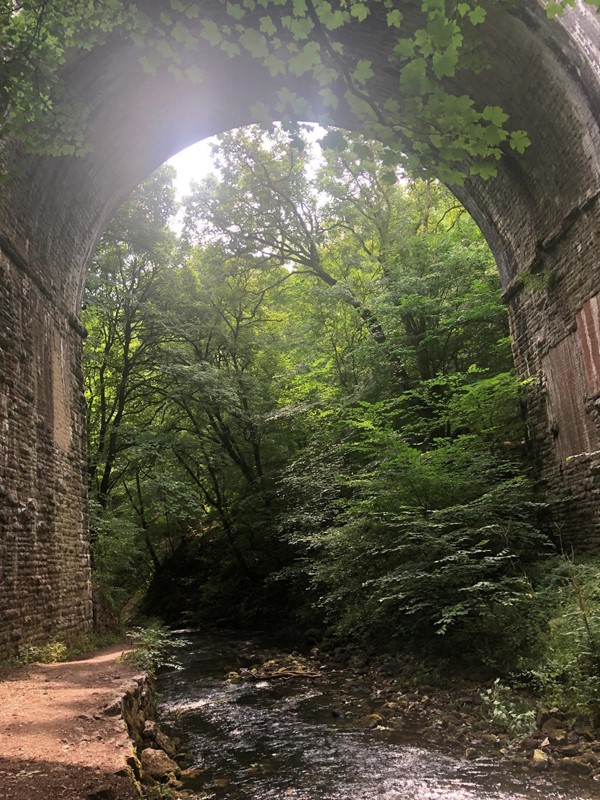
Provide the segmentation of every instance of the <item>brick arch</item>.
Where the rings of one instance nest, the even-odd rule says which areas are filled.
[[[90,106],[92,154],[83,158],[30,157],[9,143],[0,143],[0,159],[15,178],[11,188],[0,193],[0,585],[0,646],[39,639],[54,632],[73,633],[89,628],[91,611],[87,538],[80,353],[82,332],[77,318],[85,269],[111,212],[140,181],[175,152],[203,137],[252,122],[251,105],[271,97],[279,85],[251,58],[230,60],[215,50],[197,56],[206,76],[202,85],[174,81],[166,74],[148,75],[140,68],[137,49],[117,36],[107,46],[73,60],[65,74],[69,88]],[[527,129],[533,143],[523,156],[507,152],[499,163],[498,178],[485,182],[474,178],[455,192],[480,225],[496,257],[510,311],[516,361],[522,375],[535,378],[529,402],[529,421],[534,444],[546,478],[582,545],[600,547],[600,528],[597,520],[596,451],[600,450],[597,421],[600,405],[600,147],[600,21],[588,6],[571,8],[562,20],[549,21],[537,0],[527,0],[508,14],[492,4],[482,33],[490,67],[478,75],[460,74],[453,82],[455,90],[470,93],[480,105],[500,105],[509,113],[511,127]],[[376,7],[371,19],[344,32],[346,51],[374,62],[373,96],[385,98],[397,92],[397,80],[385,63],[390,34]],[[313,121],[323,121],[313,85],[300,83],[294,88],[314,103]],[[202,16],[218,20],[222,4],[217,0],[203,0]],[[353,128],[352,117],[341,109],[334,122]],[[412,0],[407,0],[406,17],[410,21]]]

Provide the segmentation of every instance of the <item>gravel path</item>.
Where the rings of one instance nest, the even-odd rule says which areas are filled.
[[[120,696],[119,688],[136,673],[124,664],[117,662],[123,647],[112,647],[75,662],[33,666],[0,672],[0,800],[132,800],[138,797],[128,777],[116,773],[124,769],[132,750],[124,722],[120,716],[109,716],[102,711]]]

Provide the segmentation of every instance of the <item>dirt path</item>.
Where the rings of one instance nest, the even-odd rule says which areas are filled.
[[[0,800],[131,800],[138,797],[127,776],[116,774],[123,769],[132,750],[123,718],[102,713],[120,695],[119,688],[136,673],[118,660],[123,647],[111,647],[82,660],[52,665],[36,665],[0,673]]]

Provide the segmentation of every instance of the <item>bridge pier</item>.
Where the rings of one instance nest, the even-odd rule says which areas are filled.
[[[81,366],[81,329],[18,260],[0,252],[0,660],[3,653],[18,653],[20,648],[57,636],[63,640],[91,631],[91,584],[87,522],[87,499],[85,469],[83,388]]]
[[[518,373],[530,383],[526,390],[527,422],[534,457],[539,467],[552,509],[553,529],[565,547],[575,546],[579,550],[600,551],[600,265],[600,198],[596,193],[564,219],[554,235],[539,243],[533,260],[517,277],[505,293],[509,309],[515,362]]]

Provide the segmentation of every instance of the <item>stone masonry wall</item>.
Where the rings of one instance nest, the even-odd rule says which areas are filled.
[[[23,268],[0,252],[0,448],[0,657],[56,635],[66,639],[90,630],[91,598],[83,441],[82,377],[80,364],[81,331],[45,289],[40,289]]]
[[[566,548],[573,544],[579,549],[598,551],[598,532],[600,528],[600,199],[596,198],[573,219],[571,226],[548,246],[541,249],[530,271],[519,278],[507,294],[509,307],[516,365],[520,375],[531,380],[527,393],[528,423],[531,443],[553,506],[553,530]]]

